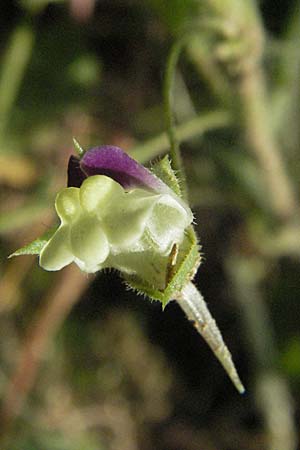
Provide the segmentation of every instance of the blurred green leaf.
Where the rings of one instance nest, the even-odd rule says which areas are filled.
[[[159,18],[168,25],[171,31],[176,33],[183,26],[187,19],[191,18],[196,10],[197,6],[197,0],[172,0],[172,7],[170,7],[170,2],[163,0],[149,0],[147,1],[154,10],[159,14]]]
[[[300,380],[300,336],[296,335],[289,341],[281,357],[282,365],[285,370],[290,377],[296,378]]]

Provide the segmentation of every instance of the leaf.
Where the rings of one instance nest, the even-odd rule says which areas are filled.
[[[10,258],[15,256],[28,255],[39,255],[41,251],[46,244],[53,235],[57,229],[58,227],[59,226],[54,226],[46,232],[41,236],[35,240],[21,248],[17,250],[8,257]]]

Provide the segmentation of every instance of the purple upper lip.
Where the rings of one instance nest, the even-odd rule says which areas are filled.
[[[132,158],[119,147],[108,145],[92,148],[85,153],[81,160],[74,156],[70,157],[68,169],[68,187],[80,187],[86,177],[96,175],[105,175],[113,179],[117,182],[122,185],[124,189],[132,189],[138,187],[158,192],[163,191],[165,186],[163,182],[143,166]]]

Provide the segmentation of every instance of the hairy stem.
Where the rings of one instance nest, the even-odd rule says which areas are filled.
[[[173,87],[177,63],[181,52],[189,37],[185,35],[182,39],[178,40],[172,48],[168,58],[165,75],[163,92],[164,96],[164,102],[167,131],[170,143],[170,153],[172,166],[173,170],[177,172],[183,182],[182,186],[184,196],[186,193],[185,178],[183,165],[178,142],[175,130],[173,107]]]

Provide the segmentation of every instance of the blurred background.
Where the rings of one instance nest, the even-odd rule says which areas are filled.
[[[2,0],[0,8],[0,327],[1,450],[296,450],[300,448],[300,326],[299,153],[300,5],[298,0],[273,1],[235,0],[24,0],[16,1]],[[175,41],[192,29],[177,66],[174,89],[174,109],[192,204],[204,256],[196,280],[224,336],[248,392],[240,397],[210,350],[174,302],[162,312],[161,305],[128,292],[117,273],[101,273],[95,276],[83,274],[73,265],[55,274],[41,270],[34,256],[7,259],[8,255],[44,232],[55,223],[54,200],[56,192],[66,185],[67,160],[73,152],[72,136],[85,148],[103,144],[119,145],[144,164],[168,152],[163,109],[163,80],[168,54]]]

